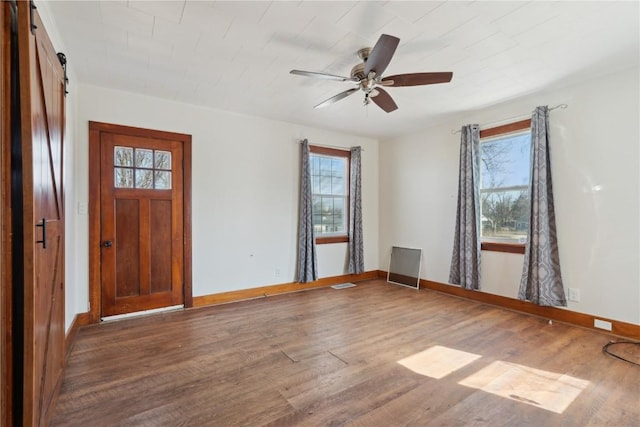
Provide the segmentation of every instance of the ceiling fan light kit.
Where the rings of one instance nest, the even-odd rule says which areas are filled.
[[[361,90],[365,93],[364,105],[368,105],[372,101],[388,114],[398,108],[394,100],[382,87],[417,86],[451,82],[453,72],[417,73],[402,74],[386,77],[382,76],[392,58],[399,43],[399,38],[385,34],[382,34],[373,48],[363,48],[357,51],[356,55],[362,62],[353,67],[349,77],[340,76],[326,73],[297,70],[290,70],[291,74],[314,78],[356,83],[357,87],[342,92],[318,104],[313,108],[319,108],[327,106],[339,101]]]

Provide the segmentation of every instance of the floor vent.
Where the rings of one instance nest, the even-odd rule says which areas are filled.
[[[339,284],[331,286],[331,288],[336,289],[343,289],[353,287],[357,286],[356,285],[352,283],[346,283],[342,284]]]

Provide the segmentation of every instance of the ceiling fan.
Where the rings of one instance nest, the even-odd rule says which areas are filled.
[[[357,87],[346,90],[318,104],[314,108],[325,107],[343,99],[362,89],[365,94],[364,105],[368,105],[372,101],[387,113],[395,111],[398,107],[389,94],[380,86],[393,87],[426,85],[451,82],[453,72],[415,73],[401,74],[383,77],[383,73],[391,60],[399,43],[399,38],[386,34],[382,34],[373,48],[362,48],[356,54],[363,62],[353,67],[351,71],[351,77],[347,77],[325,73],[296,70],[290,70],[291,74],[315,78],[357,83]]]

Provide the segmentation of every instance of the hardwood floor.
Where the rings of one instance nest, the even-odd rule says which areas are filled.
[[[90,326],[81,328],[70,356],[52,424],[58,426],[414,426],[437,425],[520,426],[640,426],[640,367],[603,355],[602,346],[615,337],[509,311],[429,291],[418,291],[374,279],[340,291],[328,288]],[[637,346],[626,346],[627,356],[638,358]]]

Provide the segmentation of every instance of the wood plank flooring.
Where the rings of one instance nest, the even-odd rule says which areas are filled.
[[[614,337],[493,307],[425,290],[418,291],[374,279],[340,291],[328,288],[96,325],[80,328],[70,358],[52,422],[53,426],[440,426],[640,426],[640,367],[603,355],[601,348]],[[638,358],[637,346],[625,346],[626,356]]]

